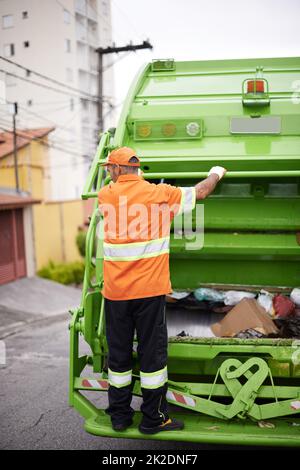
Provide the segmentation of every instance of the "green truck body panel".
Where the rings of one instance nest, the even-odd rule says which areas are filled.
[[[86,266],[81,305],[73,311],[70,327],[70,402],[86,419],[85,429],[92,434],[118,437],[103,410],[97,410],[81,392],[89,389],[94,393],[107,390],[107,349],[104,320],[104,302],[101,295],[103,280],[103,247],[95,235],[100,218],[97,209],[97,192],[108,180],[100,164],[113,148],[124,145],[133,147],[141,158],[144,177],[155,182],[163,181],[178,186],[190,186],[206,177],[212,165],[226,166],[227,174],[210,197],[198,203],[204,215],[204,231],[203,246],[192,250],[186,249],[186,239],[175,237],[176,221],[171,229],[170,264],[172,287],[180,289],[194,289],[200,286],[240,287],[257,290],[263,286],[278,292],[288,292],[300,283],[300,58],[261,59],[180,62],[164,61],[147,64],[137,75],[128,93],[117,128],[102,135],[83,193],[82,198],[96,198],[86,241]],[[169,440],[250,445],[300,446],[300,341],[279,339],[169,338],[169,402],[186,409],[184,413],[185,429],[179,432],[166,432],[150,438]],[[138,358],[134,352],[134,394],[140,395]],[[90,355],[80,356],[78,342],[80,334],[90,346]],[[133,425],[122,437],[147,439]],[[197,210],[192,215],[193,228],[198,227]],[[96,282],[90,278],[93,262],[96,267]],[[271,427],[260,427],[257,423],[267,419]],[[91,258],[96,240],[96,259]]]

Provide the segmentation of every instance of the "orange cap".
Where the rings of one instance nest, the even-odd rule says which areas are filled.
[[[121,147],[121,148],[113,150],[109,155],[106,161],[106,163],[102,164],[102,166],[106,166],[110,164],[113,164],[121,166],[127,166],[138,167],[140,166],[140,162],[135,152],[132,148],[126,147]],[[136,157],[139,161],[134,163],[128,161],[133,157]]]

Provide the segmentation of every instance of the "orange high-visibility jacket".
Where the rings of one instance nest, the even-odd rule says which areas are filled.
[[[125,300],[163,295],[171,292],[171,287],[169,271],[169,250],[170,224],[174,216],[182,212],[193,210],[195,203],[195,187],[180,188],[165,184],[153,184],[134,174],[119,175],[117,183],[111,183],[100,190],[98,194],[99,209],[104,218],[103,268],[104,278],[104,288],[102,292],[105,298],[112,300]]]

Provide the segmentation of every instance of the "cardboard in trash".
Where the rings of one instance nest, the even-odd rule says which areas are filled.
[[[219,337],[231,337],[240,332],[241,331],[251,328],[256,330],[266,335],[278,333],[278,329],[264,308],[254,299],[243,298],[236,306],[231,309],[221,321],[214,324],[211,327],[212,332]]]

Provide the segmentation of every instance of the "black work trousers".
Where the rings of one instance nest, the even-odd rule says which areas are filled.
[[[106,333],[108,345],[108,368],[115,373],[124,373],[132,369],[133,359],[132,355],[134,334],[136,329],[138,345],[137,351],[141,373],[151,373],[160,371],[167,366],[167,353],[168,341],[165,311],[165,295],[154,297],[121,301],[105,300]],[[166,402],[167,382],[156,388],[142,388],[143,403],[141,407],[142,415],[142,425],[149,427],[158,425],[168,418],[167,401]],[[106,411],[111,417],[112,424],[126,423],[130,421],[134,412],[131,406],[132,394],[132,383],[124,386],[114,386],[110,384],[108,392],[109,405]]]

